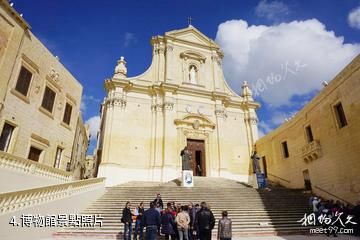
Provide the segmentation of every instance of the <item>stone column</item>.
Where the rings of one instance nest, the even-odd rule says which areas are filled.
[[[177,130],[174,125],[174,121],[176,114],[174,110],[174,99],[173,94],[169,92],[164,92],[163,108],[164,128],[163,137],[163,151],[164,155],[163,162],[163,168],[162,181],[167,181],[172,179],[176,177],[176,165],[179,153],[177,151]]]
[[[216,100],[215,110],[216,120],[217,142],[218,140],[218,163],[216,164],[217,166],[218,171],[217,176],[221,177],[221,172],[223,165],[222,167],[221,163],[224,159],[223,158],[224,154],[223,153],[224,149],[223,148],[223,127],[225,123],[225,121],[227,117],[226,110],[221,101],[222,100]]]
[[[216,91],[220,89],[219,82],[218,68],[218,64],[219,58],[215,50],[214,52],[213,50],[211,58],[212,60],[212,64],[213,78],[214,90]]]
[[[152,122],[153,130],[152,128],[153,137],[152,135],[153,143],[152,141],[153,152],[152,173],[151,179],[154,181],[160,181],[161,179],[161,171],[163,164],[163,123],[163,104],[161,96],[157,93],[153,96],[152,115]]]
[[[175,67],[174,60],[173,45],[171,40],[167,40],[166,53],[166,66],[165,71],[166,77],[165,75],[166,81],[166,82],[170,82],[174,80],[174,71],[173,71]]]
[[[159,62],[158,69],[158,81],[160,82],[164,82],[165,80],[165,47],[164,42],[160,42],[159,44],[158,53],[159,57],[158,55]]]

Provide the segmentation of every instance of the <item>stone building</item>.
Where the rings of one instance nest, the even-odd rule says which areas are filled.
[[[326,86],[320,91],[318,95],[290,120],[257,141],[256,148],[260,157],[263,171],[267,174],[269,179],[290,188],[305,188],[325,198],[345,201],[353,203],[360,199],[360,179],[359,175],[360,169],[360,91],[360,54],[347,66]]]
[[[35,161],[46,165],[65,170],[67,165],[71,160],[72,151],[79,113],[82,91],[82,86],[60,62],[58,58],[52,55],[48,49],[38,40],[30,30],[30,26],[7,1],[0,1],[0,135],[0,150],[16,156]]]
[[[82,118],[80,114],[76,125],[76,130],[75,134],[73,147],[72,151],[71,160],[68,164],[67,167],[67,171],[69,171],[73,172],[73,175],[74,179],[83,179],[86,171],[86,156],[88,148],[90,142],[90,138],[89,125],[85,124],[84,123]]]
[[[185,146],[189,147],[192,153],[191,167],[194,171],[194,175],[230,178],[245,182],[249,182],[251,171],[249,158],[254,144],[258,137],[256,109],[260,106],[253,99],[248,84],[244,83],[241,97],[230,88],[223,77],[222,64],[223,53],[215,42],[190,25],[183,29],[166,32],[164,36],[156,36],[151,39],[153,50],[151,67],[144,73],[135,77],[127,77],[126,62],[122,56],[118,62],[113,77],[105,81],[105,87],[107,94],[102,106],[97,161],[101,162],[98,171],[98,176],[107,178],[107,185],[113,185],[133,180],[154,181],[167,181],[180,177],[182,167],[181,165],[180,152]]]

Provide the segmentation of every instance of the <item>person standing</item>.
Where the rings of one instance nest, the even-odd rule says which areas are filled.
[[[165,239],[168,240],[171,238],[172,240],[176,239],[176,235],[174,229],[175,226],[174,217],[172,213],[171,203],[168,203],[167,207],[161,217],[161,232],[165,235]]]
[[[161,194],[159,193],[157,193],[157,197],[155,198],[153,202],[154,202],[154,206],[157,206],[155,207],[159,206],[162,211],[164,207],[163,202],[161,196]]]
[[[139,233],[139,236],[140,240],[143,240],[143,227],[142,220],[144,213],[144,204],[142,201],[137,208],[135,210],[136,219],[134,235],[134,240],[137,240],[137,236]]]
[[[124,210],[123,208],[121,221],[124,225],[124,240],[131,240],[132,222],[132,214],[130,208],[131,208],[131,204],[128,200],[128,203],[127,201]]]
[[[213,214],[208,208],[206,202],[202,202],[201,204],[201,208],[196,214],[195,222],[195,226],[198,231],[198,235],[200,240],[211,240],[211,232],[215,225],[215,219]]]
[[[179,240],[184,240],[182,239],[188,240],[188,233],[190,221],[190,217],[188,213],[188,210],[186,206],[181,206],[180,211],[177,215],[176,218],[177,228],[178,230]]]
[[[190,218],[189,234],[188,232],[189,238],[190,240],[194,240],[195,239],[194,232],[194,224],[196,213],[196,209],[193,204],[194,203],[190,202],[188,207],[188,211]]]
[[[222,219],[219,220],[218,225],[218,230],[217,239],[220,240],[231,240],[232,236],[232,223],[231,219],[228,218],[228,213],[227,211],[223,211],[222,214]]]
[[[143,226],[147,227],[146,228],[146,240],[155,240],[157,235],[157,231],[160,226],[161,221],[160,219],[160,215],[159,213],[155,208],[154,202],[150,202],[150,208],[144,212],[143,221],[142,220]]]

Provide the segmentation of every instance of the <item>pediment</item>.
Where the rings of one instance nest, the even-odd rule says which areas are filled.
[[[175,38],[173,39],[178,40],[197,44],[209,46],[219,48],[219,47],[213,40],[209,38],[194,27],[193,26],[189,26],[189,27],[183,29],[171,31],[165,33],[165,36],[168,37]]]

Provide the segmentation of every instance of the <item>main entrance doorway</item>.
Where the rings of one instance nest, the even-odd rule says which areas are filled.
[[[205,153],[205,145],[204,140],[201,140],[187,139],[187,146],[191,153],[191,167],[195,176],[206,176]]]

